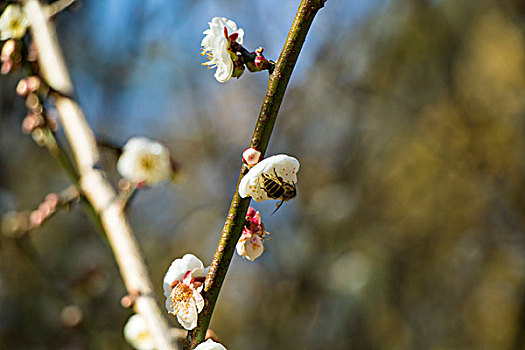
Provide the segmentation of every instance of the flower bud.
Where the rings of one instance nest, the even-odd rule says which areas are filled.
[[[0,68],[0,74],[5,75],[9,73],[12,70],[13,66],[13,61],[10,59],[6,59],[2,64]]]
[[[82,321],[83,319],[83,315],[82,311],[78,306],[74,305],[65,306],[60,315],[60,318],[63,324],[68,327],[75,327],[79,325]]]
[[[32,132],[35,128],[41,125],[40,120],[40,119],[36,114],[32,113],[30,113],[23,119],[22,126],[22,131],[27,134]]]
[[[55,209],[59,202],[59,196],[55,193],[50,193],[45,197],[45,201],[47,202]]]
[[[7,41],[6,41],[2,48],[0,56],[2,62],[7,60],[11,58],[16,49],[16,44],[15,40],[11,39]]]
[[[38,211],[40,211],[44,218],[48,217],[54,210],[50,204],[46,201],[45,201],[41,203],[38,208]]]
[[[268,60],[263,56],[257,56],[254,61],[256,67],[260,70],[266,69],[268,66]]]
[[[252,166],[258,163],[262,158],[262,153],[258,150],[256,148],[250,147],[252,148],[247,148],[243,153],[242,158],[244,163],[250,166]]]
[[[28,80],[26,79],[21,79],[17,85],[16,90],[16,92],[19,96],[24,97],[28,94],[30,90],[28,84]]]
[[[30,215],[30,222],[32,226],[38,226],[43,222],[44,218],[44,217],[43,213],[39,210],[34,210],[36,211],[32,211]]]
[[[31,76],[27,78],[27,84],[29,89],[33,92],[37,91],[40,87],[41,85],[41,81],[39,77],[37,76]]]

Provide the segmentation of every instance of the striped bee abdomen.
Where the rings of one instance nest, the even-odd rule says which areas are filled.
[[[263,174],[263,176],[262,187],[267,194],[269,198],[274,199],[279,199],[283,196],[284,192],[284,189],[282,185],[278,180],[274,179],[268,175],[267,174]]]

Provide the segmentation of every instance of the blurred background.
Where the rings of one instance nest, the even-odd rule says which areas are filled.
[[[287,153],[301,160],[297,197],[271,216],[275,203],[253,203],[273,237],[256,263],[234,256],[210,326],[228,349],[525,349],[525,4],[518,0],[440,0],[328,1],[314,21],[282,105],[267,154]],[[201,65],[200,42],[208,21],[215,16],[229,17],[245,30],[244,44],[250,51],[262,45],[268,58],[278,58],[299,1],[187,1],[94,0],[81,2],[57,17],[59,36],[80,100],[98,137],[122,145],[130,136],[143,135],[164,141],[184,169],[180,182],[140,191],[129,208],[131,222],[145,253],[162,304],[162,278],[172,260],[192,251],[207,264],[211,261],[239,173],[243,148],[247,147],[268,81],[267,73],[244,74],[241,79],[221,84]],[[111,252],[80,203],[20,239],[0,237],[0,349],[129,349],[121,330],[132,311],[119,306],[125,291]],[[0,212],[34,209],[49,192],[59,192],[70,182],[53,158],[19,130],[25,111],[24,101],[15,94],[19,73],[0,78]],[[104,148],[102,164],[116,183],[115,153]],[[71,309],[82,319],[70,323]]]

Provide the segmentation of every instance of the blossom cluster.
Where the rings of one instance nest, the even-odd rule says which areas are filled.
[[[222,83],[226,82],[234,78],[239,78],[243,73],[246,67],[251,71],[272,70],[272,63],[262,55],[263,48],[259,48],[252,53],[250,53],[242,47],[244,34],[244,30],[237,27],[237,24],[233,21],[224,17],[214,17],[209,24],[209,28],[204,31],[205,36],[201,42],[202,50],[201,54],[207,58],[207,61],[202,64],[210,68],[217,68],[214,76],[216,80]]]
[[[202,32],[205,36],[201,42],[202,53],[208,60],[202,65],[216,69],[214,76],[216,80],[222,83],[241,76],[246,68],[251,71],[270,70],[270,62],[262,54],[264,49],[260,48],[251,53],[242,47],[245,33],[235,22],[224,17],[214,17],[209,24],[209,28]],[[277,207],[296,196],[296,186],[299,163],[296,158],[283,154],[276,155],[263,159],[262,153],[254,148],[249,148],[243,154],[243,161],[249,170],[239,184],[238,193],[243,198],[251,197],[257,202],[268,200],[281,200]],[[187,330],[195,329],[199,315],[205,306],[202,292],[208,269],[194,254],[186,254],[181,258],[175,259],[168,269],[163,281],[163,288],[166,299],[165,306],[169,313],[175,315],[180,325]],[[131,137],[122,148],[116,166],[118,172],[127,184],[133,184],[133,189],[156,185],[173,179],[176,171],[173,160],[167,147],[160,142],[143,137]],[[26,34],[29,22],[21,6],[13,4],[7,6],[0,16],[0,40],[7,40],[1,51],[2,72],[10,72],[19,46],[23,45],[22,39]],[[57,126],[50,119],[43,115],[43,105],[40,101],[42,91],[46,90],[45,81],[40,79],[37,71],[35,75],[22,79],[17,86],[17,93],[28,101],[34,101],[33,105],[27,102],[31,113],[24,119],[23,130],[34,135],[43,126],[54,132]],[[236,246],[236,251],[242,257],[252,261],[260,257],[265,249],[264,244],[270,234],[266,229],[262,221],[260,212],[250,206],[246,214],[242,232]],[[124,329],[124,337],[135,349],[144,350],[155,349],[155,341],[148,329],[146,322],[138,313],[130,317]],[[30,220],[34,225],[38,225],[55,211],[59,202],[57,195],[49,195],[36,212],[31,214]],[[220,344],[210,339],[196,346],[196,350],[227,350]]]

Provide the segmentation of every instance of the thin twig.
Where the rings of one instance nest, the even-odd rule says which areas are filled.
[[[305,39],[316,13],[323,7],[326,0],[302,0],[279,58],[276,63],[274,72],[270,76],[269,83],[251,140],[250,146],[259,149],[264,156],[286,88]],[[186,340],[185,349],[191,349],[204,340],[218,296],[238,240],[241,234],[250,200],[249,198],[241,198],[238,193],[239,183],[248,170],[244,165],[241,170],[237,185],[215,255],[205,282],[204,293],[205,305],[199,316],[197,327],[189,332]]]
[[[99,158],[94,135],[88,124],[80,107],[72,98],[75,94],[53,26],[48,21],[38,0],[24,0],[24,8],[31,24],[31,32],[39,53],[39,63],[43,77],[51,88],[57,92],[56,107],[73,154],[79,176],[79,186],[84,195],[98,214],[107,237],[114,254],[126,287],[129,293],[138,291],[139,295],[134,305],[136,312],[142,314],[155,341],[157,349],[173,349],[178,348],[171,338],[167,322],[163,317],[155,296],[154,290],[145,264],[141,254],[135,237],[131,230],[123,210],[123,205],[114,189],[106,179],[103,172],[95,168]]]
[[[34,229],[39,227],[52,217],[60,209],[69,208],[74,202],[78,202],[80,199],[80,195],[75,185],[71,185],[60,193],[56,194],[49,194],[36,210],[29,211],[11,212],[4,214],[1,218],[2,223],[0,232],[5,236],[18,238]]]

